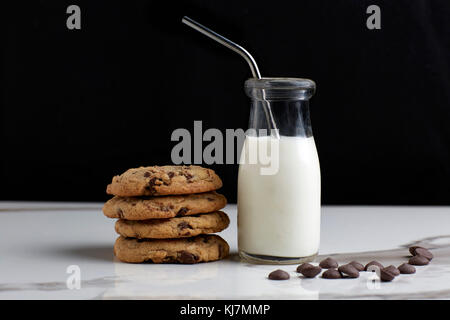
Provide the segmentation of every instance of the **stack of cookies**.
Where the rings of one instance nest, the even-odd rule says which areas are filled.
[[[218,260],[228,256],[229,246],[220,236],[211,234],[226,229],[229,224],[229,217],[223,212],[219,210],[226,206],[226,198],[215,191],[222,186],[222,181],[213,170],[196,166],[153,166],[130,169],[121,175],[115,176],[107,187],[107,193],[115,196],[104,204],[103,211],[106,217],[119,219],[115,225],[115,230],[121,236],[115,241],[114,252],[118,259],[124,262],[135,263],[147,262],[160,263],[194,263]]]

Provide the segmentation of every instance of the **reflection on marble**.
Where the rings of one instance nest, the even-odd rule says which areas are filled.
[[[235,254],[225,261],[193,266],[143,265],[124,264],[119,262],[115,263],[115,276],[122,281],[106,291],[101,298],[108,299],[114,298],[153,299],[201,299],[206,296],[213,299],[441,299],[450,298],[450,236],[438,236],[415,241],[404,245],[398,249],[370,252],[334,254],[318,256],[316,262],[330,256],[337,260],[341,265],[354,260],[366,263],[372,260],[376,260],[387,266],[391,264],[397,266],[409,259],[408,247],[412,245],[424,246],[431,249],[435,257],[429,266],[417,266],[415,275],[400,275],[392,282],[380,282],[376,274],[361,271],[359,279],[339,279],[333,280],[320,278],[308,279],[298,275],[295,271],[296,266],[280,266],[280,268],[290,273],[291,277],[290,281],[269,281],[266,274],[278,267],[272,266],[248,264],[239,261],[239,257]]]
[[[294,280],[282,283],[267,280],[267,266],[248,265],[240,263],[238,255],[233,253],[228,259],[221,261],[195,265],[126,264],[119,262],[115,262],[115,276],[122,281],[104,292],[102,299],[121,299],[125,298],[140,299],[205,299],[205,296],[209,299],[271,299],[275,298],[280,299],[318,299],[318,293],[314,291],[310,292],[299,285],[300,280],[294,271],[290,272]]]
[[[225,210],[231,217],[230,228],[220,234],[230,243],[232,255],[228,258],[218,262],[190,265],[124,264],[113,257],[112,246],[116,237],[113,220],[107,219],[100,212],[101,205],[81,205],[77,211],[77,204],[42,204],[34,206],[30,203],[0,203],[0,299],[334,299],[450,299],[450,212],[449,208],[363,207],[324,207],[322,217],[322,237],[321,254],[315,261],[331,256],[341,264],[356,260],[364,264],[375,259],[386,265],[399,265],[408,260],[409,253],[407,248],[412,245],[420,245],[431,249],[435,257],[428,266],[417,267],[417,273],[412,275],[400,275],[392,282],[384,283],[374,280],[375,274],[363,271],[358,279],[306,279],[295,272],[296,265],[281,266],[249,264],[241,261],[237,255],[236,226],[236,207],[230,204]],[[81,290],[69,290],[66,285],[67,275],[66,268],[70,265],[78,265],[81,270]],[[266,276],[272,271],[279,268],[289,272],[291,279],[287,281],[269,281]]]

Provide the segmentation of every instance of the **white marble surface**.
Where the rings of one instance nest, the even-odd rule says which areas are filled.
[[[323,207],[320,258],[331,255],[341,263],[357,260],[363,263],[375,259],[386,265],[391,264],[398,265],[407,260],[407,247],[413,243],[431,248],[435,258],[430,265],[419,268],[415,275],[400,275],[391,283],[370,282],[370,273],[361,273],[360,278],[332,280],[320,279],[304,279],[295,273],[295,265],[283,266],[253,265],[241,262],[237,256],[236,225],[236,207],[230,204],[225,210],[231,217],[231,226],[221,234],[230,244],[232,254],[228,259],[218,262],[190,265],[125,264],[117,261],[113,256],[112,246],[116,237],[113,226],[114,221],[103,216],[101,212],[101,204],[61,203],[0,202],[0,299],[112,299],[123,298],[146,299],[370,299],[450,299],[450,207]],[[79,265],[81,272],[81,289],[67,289],[66,281],[69,276],[65,271],[69,265]],[[278,267],[291,273],[291,279],[287,281],[271,281],[266,278],[268,273]]]

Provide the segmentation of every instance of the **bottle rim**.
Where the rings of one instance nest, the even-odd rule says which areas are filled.
[[[314,81],[309,79],[301,78],[271,77],[266,77],[261,79],[251,78],[245,81],[245,91],[249,97],[259,100],[307,100],[315,93],[316,85]]]
[[[263,89],[271,89],[294,90],[315,90],[316,86],[315,82],[312,80],[304,78],[296,78],[274,77],[265,77],[260,79],[252,78],[248,79],[245,83],[245,86],[254,88]]]

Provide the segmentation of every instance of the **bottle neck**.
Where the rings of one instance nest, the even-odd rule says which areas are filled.
[[[313,96],[316,86],[313,80],[298,78],[266,78],[258,79],[252,78],[245,81],[245,89],[246,93],[252,100],[251,112],[249,125],[250,129],[267,129],[265,130],[278,129],[276,136],[305,137],[312,137],[312,131],[309,113],[309,99]]]
[[[312,130],[309,111],[309,100],[268,100],[252,99],[249,125],[249,129],[255,129],[257,135],[270,135],[270,130],[273,129],[270,119],[272,118],[280,136],[301,137],[312,137]],[[261,132],[260,129],[266,129]]]

